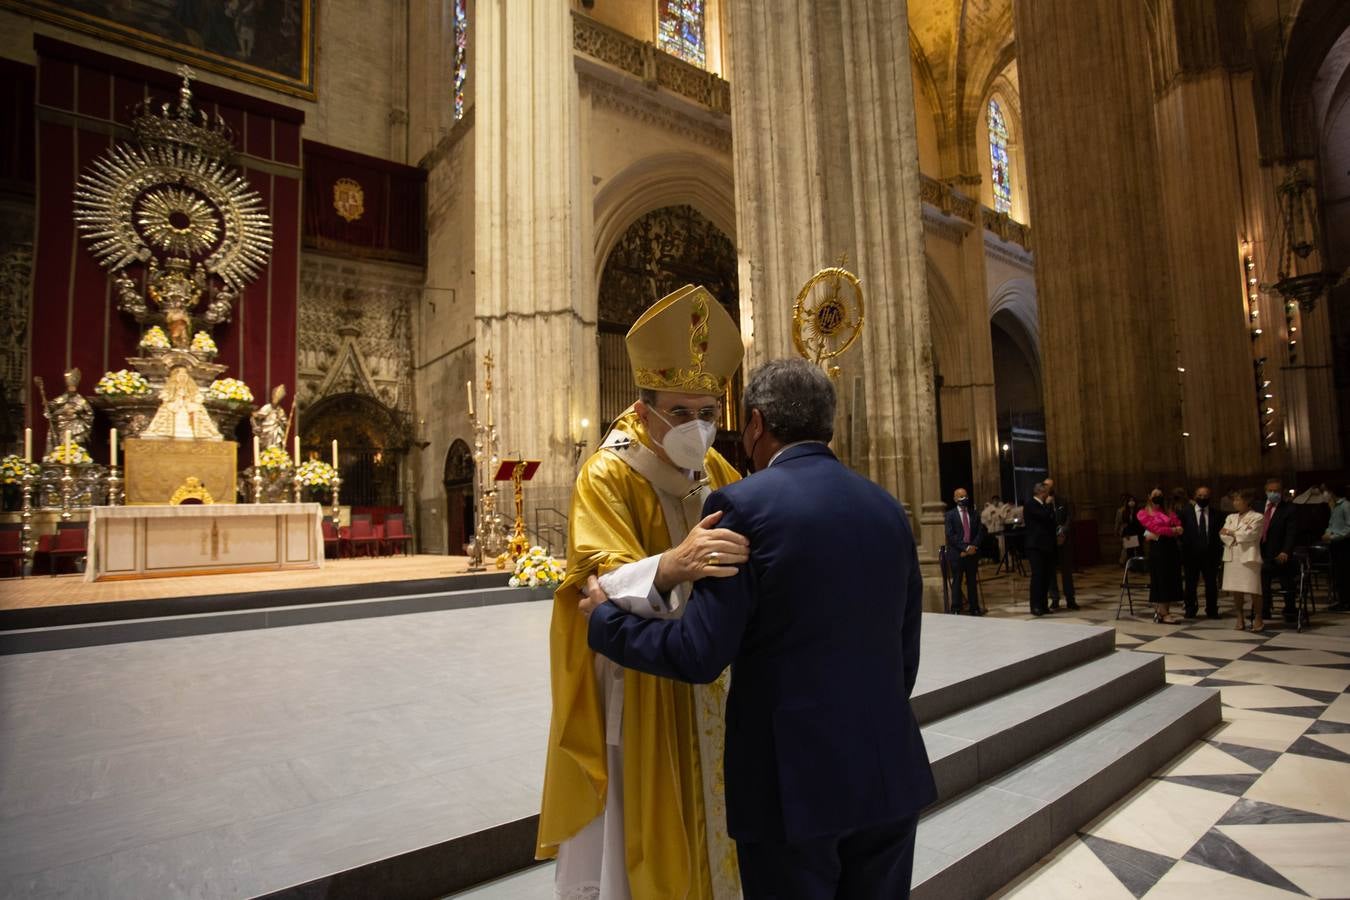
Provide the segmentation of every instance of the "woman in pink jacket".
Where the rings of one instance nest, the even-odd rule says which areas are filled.
[[[1168,617],[1170,603],[1182,600],[1181,556],[1179,539],[1184,530],[1175,510],[1189,499],[1184,489],[1177,488],[1168,499],[1158,487],[1150,492],[1147,504],[1137,514],[1138,521],[1145,528],[1144,539],[1147,544],[1150,576],[1150,601],[1155,609],[1154,622],[1162,624],[1180,624]]]

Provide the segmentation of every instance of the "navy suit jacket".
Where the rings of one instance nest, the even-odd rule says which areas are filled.
[[[680,620],[642,619],[608,602],[595,610],[589,624],[589,646],[626,667],[687,682],[708,683],[733,666],[726,712],[725,779],[728,833],[736,840],[792,844],[915,815],[937,796],[926,752],[908,700],[918,671],[922,588],[913,536],[902,506],[882,488],[844,467],[823,443],[791,446],[767,469],[711,494],[703,512],[723,511],[719,524],[749,538],[750,558],[733,577],[700,579]]]
[[[1047,551],[1054,551],[1057,546],[1057,517],[1054,508],[1048,503],[1040,503],[1034,498],[1029,498],[1024,505],[1023,512],[1026,528],[1024,546],[1028,549]]]
[[[963,526],[961,520],[959,507],[947,511],[945,521],[945,529],[947,546],[957,553],[963,552],[970,546],[979,547],[985,536],[984,527],[978,514],[971,510],[967,510],[971,528],[971,538],[968,542],[964,540]]]

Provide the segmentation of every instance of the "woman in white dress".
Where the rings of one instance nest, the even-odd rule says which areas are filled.
[[[1261,557],[1259,542],[1263,524],[1263,515],[1254,509],[1259,495],[1254,489],[1244,489],[1235,493],[1232,498],[1236,512],[1228,516],[1220,533],[1224,547],[1223,556],[1224,563],[1222,589],[1233,596],[1237,619],[1236,629],[1245,631],[1244,596],[1250,595],[1253,614],[1252,631],[1263,630],[1260,575]]]

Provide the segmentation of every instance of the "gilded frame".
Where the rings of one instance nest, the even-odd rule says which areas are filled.
[[[317,0],[298,0],[301,20],[295,50],[298,57],[297,75],[254,64],[207,47],[200,47],[102,15],[76,8],[77,2],[65,0],[0,0],[0,7],[116,43],[311,101],[317,99],[315,75],[317,59]],[[78,6],[98,5],[99,0],[86,0]]]

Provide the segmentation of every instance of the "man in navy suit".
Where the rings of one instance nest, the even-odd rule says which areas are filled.
[[[962,582],[965,581],[969,598],[970,615],[984,615],[978,595],[978,558],[979,548],[985,537],[984,527],[979,516],[972,511],[969,495],[965,488],[956,488],[953,497],[956,507],[946,513],[945,525],[948,566],[950,570],[952,595],[951,612],[958,615],[963,611],[964,603]]]
[[[1048,611],[1049,584],[1055,577],[1057,542],[1057,519],[1045,482],[1037,482],[1033,489],[1033,497],[1025,504],[1023,513],[1026,526],[1024,542],[1024,551],[1031,564],[1030,593],[1030,608],[1033,616],[1044,616]]]
[[[1210,508],[1211,492],[1207,486],[1201,486],[1196,489],[1192,503],[1177,511],[1183,526],[1181,541],[1185,574],[1184,615],[1188,619],[1198,615],[1199,582],[1203,578],[1205,586],[1205,610],[1207,618],[1218,619],[1218,579],[1223,550],[1220,534],[1225,517],[1223,513]]]
[[[703,512],[750,540],[749,560],[730,577],[698,580],[681,619],[643,619],[608,603],[594,580],[581,609],[591,613],[588,635],[592,649],[629,668],[691,682],[710,682],[733,665],[726,714],[725,774],[727,830],[736,841],[745,898],[908,897],[918,813],[937,796],[928,759],[909,701],[918,670],[922,588],[913,535],[902,506],[882,488],[845,468],[829,450],[836,404],[832,383],[816,366],[794,359],[769,362],[754,373],[744,393],[745,425],[741,441],[757,473],[710,495]]]

